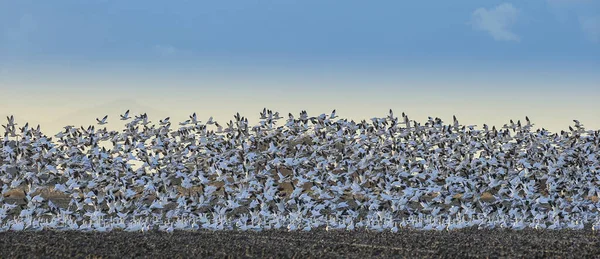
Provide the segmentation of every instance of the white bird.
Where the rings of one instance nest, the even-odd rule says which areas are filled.
[[[102,120],[101,120],[97,118],[96,119],[99,125],[103,125],[107,123],[106,121],[108,117],[108,115],[105,115]]]
[[[14,123],[14,117],[13,115],[9,116],[11,117],[7,116],[8,124],[9,127],[14,127],[14,126],[19,124]]]
[[[122,115],[120,115],[120,120],[126,120],[130,119],[129,114],[129,110],[128,110]]]
[[[331,113],[330,117],[328,118],[330,119],[334,119],[339,117],[336,115],[336,109],[334,109]]]
[[[266,117],[253,127],[237,113],[224,130],[211,116],[207,125],[216,124],[215,132],[198,123],[195,112],[181,126],[195,123],[194,127],[170,128],[169,117],[159,121],[159,127],[152,125],[145,113],[134,118],[123,131],[67,126],[52,139],[42,134],[39,128],[20,127],[19,138],[15,139],[14,118],[9,117],[0,151],[5,161],[0,167],[0,182],[5,182],[0,199],[0,230],[33,230],[50,229],[88,231],[108,231],[115,229],[142,231],[157,229],[166,231],[200,229],[224,230],[229,229],[251,230],[280,229],[312,231],[319,228],[353,231],[359,229],[395,232],[407,227],[425,230],[459,229],[474,226],[481,228],[545,229],[580,228],[589,221],[595,230],[600,222],[599,210],[592,205],[599,192],[595,183],[600,177],[596,175],[599,131],[584,131],[576,125],[577,130],[553,134],[543,129],[532,132],[528,116],[525,128],[513,122],[504,129],[477,130],[477,125],[460,125],[457,119],[444,126],[439,118],[429,117],[424,126],[402,114],[407,126],[414,125],[413,129],[398,126],[391,109],[387,119],[377,117],[359,122],[342,119],[332,123],[336,111],[311,118],[302,110],[299,120],[290,115],[286,125],[275,126],[280,113],[264,109],[260,116]],[[67,207],[58,206],[40,194],[40,189],[47,187],[69,199]],[[15,189],[25,189],[20,195],[24,201],[18,206],[4,202]],[[129,119],[129,110],[119,117],[123,120]],[[11,210],[17,206],[21,207],[15,215]],[[406,213],[402,219],[393,218]],[[106,123],[106,117],[97,123]]]
[[[193,124],[197,124],[198,123],[196,113],[194,112],[193,114],[189,116],[192,121]]]
[[[206,123],[207,125],[211,125],[215,123],[213,120],[213,117],[211,116]]]
[[[169,124],[169,121],[170,117],[166,117],[165,119],[161,120],[159,120],[160,125],[164,125]]]

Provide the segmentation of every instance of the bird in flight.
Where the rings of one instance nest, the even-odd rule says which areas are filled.
[[[96,119],[99,125],[103,125],[107,123],[106,121],[108,117],[108,115],[105,115],[102,120],[101,120],[97,118]]]
[[[123,120],[128,120],[130,118],[129,115],[129,110],[128,110],[122,115],[120,115],[122,121]]]

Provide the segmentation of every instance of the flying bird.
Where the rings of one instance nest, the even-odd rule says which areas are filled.
[[[128,110],[122,115],[119,116],[121,117],[120,120],[126,120],[130,119],[129,114],[129,110]]]
[[[99,125],[102,125],[107,124],[107,121],[106,121],[108,117],[108,115],[105,115],[102,120],[101,120],[97,118],[96,119]]]

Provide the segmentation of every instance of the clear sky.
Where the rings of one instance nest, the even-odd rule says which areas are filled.
[[[600,129],[600,0],[459,1],[441,1],[276,0],[162,1],[58,0],[52,1],[0,0],[0,115],[14,114],[22,126],[26,120],[54,133],[66,124],[88,125],[107,113],[110,121],[117,122],[118,114],[128,108],[135,112],[146,112],[156,121],[165,115],[181,121],[194,111],[205,121],[210,115],[219,120],[230,120],[237,111],[254,121],[264,106],[285,114],[306,110],[314,116],[336,109],[341,117],[360,119],[385,116],[390,107],[398,114],[404,111],[413,119],[423,121],[429,116],[439,117],[449,122],[454,114],[465,124],[498,125],[529,116],[536,125],[555,131],[565,129],[577,118],[588,128]]]

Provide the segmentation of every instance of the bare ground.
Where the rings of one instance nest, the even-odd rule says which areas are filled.
[[[534,258],[600,258],[600,233],[588,229],[579,231],[567,230],[554,231],[528,230],[523,231],[463,229],[447,232],[405,230],[397,233],[356,231],[352,232],[315,230],[310,232],[265,231],[261,232],[217,231],[190,231],[133,233],[117,231],[103,233],[95,232],[48,231],[36,232],[25,231],[0,233],[0,258],[22,258],[105,257],[109,258],[138,257],[164,258],[181,257],[221,258],[225,257],[242,258],[386,258],[394,257],[425,258],[464,258],[468,257],[493,258],[519,257]]]

